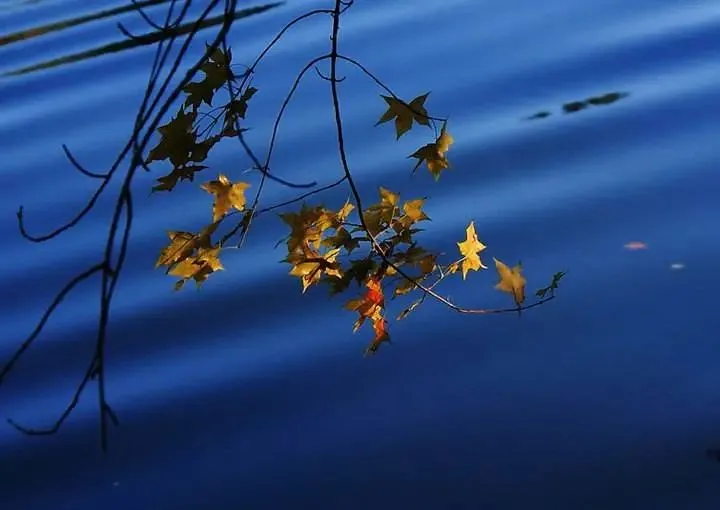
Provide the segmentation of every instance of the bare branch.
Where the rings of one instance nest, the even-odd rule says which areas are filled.
[[[9,360],[5,363],[0,371],[0,386],[4,381],[6,377],[23,354],[32,344],[41,332],[52,314],[70,292],[80,283],[96,273],[101,272],[105,266],[104,262],[95,265],[83,272],[79,274],[67,283],[63,289],[58,293],[37,324],[32,332],[22,343]]]
[[[148,169],[142,160],[142,154],[159,123],[186,85],[223,40],[233,21],[233,16],[226,16],[214,40],[207,48],[205,54],[187,70],[184,77],[161,103],[161,98],[178,69],[179,65],[200,25],[220,0],[213,0],[198,18],[191,33],[184,42],[166,78],[157,92],[153,94],[160,72],[169,53],[175,34],[163,53],[163,43],[159,43],[145,95],[138,111],[132,135],[106,174],[98,174],[88,171],[76,161],[65,145],[63,148],[69,160],[80,172],[89,177],[104,179],[81,211],[68,223],[44,236],[31,236],[26,230],[23,219],[23,207],[18,208],[18,219],[20,231],[25,238],[34,242],[42,242],[57,236],[80,222],[96,203],[129,151],[133,150],[131,161],[122,181],[107,237],[103,262],[93,266],[68,282],[47,309],[33,331],[16,351],[0,372],[0,384],[38,336],[57,307],[76,285],[96,273],[101,273],[100,312],[93,358],[70,403],[53,426],[43,429],[34,429],[22,426],[13,421],[8,421],[17,429],[29,435],[43,435],[57,432],[76,406],[89,381],[97,379],[100,417],[101,444],[103,451],[107,451],[107,426],[108,420],[115,424],[119,423],[116,415],[106,400],[105,385],[105,349],[112,298],[125,261],[132,224],[133,213],[131,187],[134,176],[138,168]],[[116,252],[120,222],[124,214],[125,220],[116,260],[113,267],[113,259]],[[235,12],[236,0],[226,0],[226,11]],[[182,20],[191,3],[186,1],[178,20]],[[139,136],[142,130],[146,130],[144,136]]]
[[[95,367],[95,354],[88,367],[82,380],[76,389],[70,402],[60,416],[53,425],[47,428],[29,428],[21,425],[11,419],[7,419],[8,423],[21,432],[28,435],[51,435],[57,433],[63,424],[76,407],[87,384],[91,380]]]

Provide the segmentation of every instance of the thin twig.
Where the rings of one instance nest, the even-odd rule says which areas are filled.
[[[106,173],[101,174],[89,171],[82,166],[71,153],[65,144],[62,144],[63,151],[64,151],[67,158],[75,167],[78,171],[87,176],[92,178],[103,179],[107,179],[110,175]]]
[[[22,343],[7,362],[3,366],[0,370],[0,386],[4,380],[16,363],[24,353],[32,344],[42,331],[50,317],[55,310],[76,286],[96,273],[102,271],[105,266],[104,263],[99,263],[79,274],[69,281],[65,286],[56,296],[36,325],[34,329],[31,333]]]

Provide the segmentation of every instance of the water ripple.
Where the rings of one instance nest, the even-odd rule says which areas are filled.
[[[450,118],[452,167],[436,185],[424,169],[411,177],[408,155],[430,135],[417,128],[395,144],[390,126],[372,127],[383,110],[380,91],[350,66],[341,89],[351,165],[367,201],[381,182],[408,197],[430,195],[426,208],[433,221],[421,238],[427,246],[450,251],[471,218],[490,254],[509,261],[521,259],[534,289],[556,270],[569,271],[560,299],[522,317],[466,318],[429,303],[412,318],[392,324],[393,344],[370,361],[361,358],[370,333],[351,334],[352,315],[319,291],[303,297],[274,245],[286,232],[272,215],[258,221],[247,248],[225,256],[226,271],[198,291],[171,292],[172,279],[151,268],[168,229],[194,229],[207,222],[209,195],[189,186],[167,195],[145,193],[163,169],[138,177],[136,222],[128,266],[119,287],[110,328],[108,391],[123,425],[111,432],[110,457],[99,457],[95,388],[91,388],[59,436],[32,439],[0,426],[0,501],[2,508],[281,508],[302,504],[322,508],[517,508],[543,504],[550,508],[612,508],[632,502],[635,508],[717,508],[717,468],[701,456],[704,449],[720,441],[718,365],[715,260],[720,249],[714,218],[720,217],[717,135],[720,73],[718,4],[664,0],[530,3],[526,0],[429,2],[358,0],[341,33],[345,53],[364,62],[404,98],[432,90],[428,105]],[[0,354],[7,358],[66,279],[97,258],[113,203],[110,195],[87,221],[49,245],[32,245],[17,235],[15,210],[22,203],[32,229],[48,230],[77,212],[96,185],[76,174],[59,148],[65,142],[88,168],[102,172],[125,142],[148,74],[149,48],[97,58],[0,81],[0,131],[5,159],[0,174],[0,235],[4,241],[0,278],[5,299]],[[92,351],[98,282],[87,282],[64,304],[47,331],[0,392],[0,414],[31,425],[49,424],[68,400]],[[0,38],[36,27],[36,36],[0,46],[1,73],[118,40],[114,16],[47,34],[37,27],[79,18],[92,11],[80,2],[0,3]],[[281,129],[272,169],[285,178],[329,182],[340,176],[326,82],[312,76],[302,85]],[[294,30],[259,69],[248,140],[262,154],[276,110],[304,58],[327,50],[326,18]],[[236,24],[231,37],[236,60],[249,62],[279,26],[306,9],[328,7],[324,0],[294,1]],[[491,289],[496,277],[488,272],[442,288],[457,302],[501,306],[506,298]],[[238,174],[248,166],[230,143],[217,148],[211,168]],[[622,101],[564,114],[562,105],[617,91],[630,93]],[[293,197],[293,190],[269,185],[267,204]],[[324,196],[327,205],[344,202],[348,192],[337,188]],[[91,12],[122,8],[125,4],[105,1]],[[622,247],[633,240],[649,247],[632,253]],[[551,115],[524,121],[539,110]]]

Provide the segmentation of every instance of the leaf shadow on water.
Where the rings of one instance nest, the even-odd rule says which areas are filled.
[[[575,113],[586,109],[593,106],[599,106],[608,105],[616,102],[629,96],[630,94],[626,92],[611,92],[599,96],[595,96],[582,100],[569,102],[562,105],[562,111],[566,114]],[[524,118],[524,120],[537,120],[546,118],[552,115],[551,111],[543,110]]]
[[[22,75],[33,72],[82,61],[87,59],[134,48],[153,44],[170,38],[188,34],[223,23],[225,15],[221,14],[204,20],[199,23],[192,21],[164,30],[158,30],[139,35],[133,35],[122,40],[81,52],[68,55],[6,72],[0,75],[6,77]],[[164,3],[168,0],[148,0],[116,8],[97,12],[92,14],[24,30],[0,37],[0,47],[94,21],[134,11],[139,11],[144,7]],[[245,18],[268,11],[284,4],[286,2],[276,2],[247,8],[235,11],[233,15],[234,20]]]

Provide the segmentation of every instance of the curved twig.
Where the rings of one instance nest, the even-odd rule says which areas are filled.
[[[259,159],[246,141],[238,119],[234,118],[235,130],[237,133],[236,137],[246,153],[252,161],[256,169],[263,173],[266,177],[288,187],[301,189],[313,187],[317,185],[316,181],[299,184],[290,182],[278,177],[271,173],[267,165],[263,166]],[[230,75],[226,81],[226,86],[230,100],[233,101],[233,94],[231,77]],[[222,44],[224,53],[228,53],[228,48],[225,40]]]
[[[65,154],[68,159],[78,171],[87,176],[93,178],[102,179],[106,179],[110,176],[107,172],[102,174],[89,171],[82,166],[71,153],[65,144],[62,144],[62,148]]]
[[[140,40],[140,38],[131,33],[121,22],[117,22],[116,25],[121,33],[130,39],[134,41],[136,41]]]
[[[240,85],[239,89],[244,89],[248,79],[252,75],[259,64],[262,60],[272,48],[292,26],[307,18],[321,14],[325,14],[332,15],[335,11],[331,9],[317,9],[305,13],[295,18],[286,24],[275,36],[271,41],[261,52],[252,64],[247,68],[246,75]]]
[[[161,32],[167,28],[167,22],[165,27],[159,25],[152,20],[144,11],[143,7],[138,4],[137,0],[131,0],[131,2],[135,7],[136,12],[140,15],[147,24],[153,28]]]
[[[83,392],[86,386],[91,379],[95,369],[96,358],[94,354],[82,380],[76,389],[70,402],[53,425],[47,428],[42,428],[36,429],[23,426],[8,417],[7,422],[19,431],[29,435],[51,435],[57,433],[60,428],[76,407]]]
[[[387,92],[390,96],[399,101],[403,101],[395,93],[372,73],[367,68],[357,61],[351,58],[339,54],[335,57],[339,60],[347,61],[357,67],[381,88]],[[416,115],[426,118],[431,121],[444,122],[447,120],[446,118],[434,117],[415,110],[409,104],[402,102]]]
[[[315,70],[317,75],[322,79],[328,81],[330,81],[330,77],[328,76],[323,75],[317,66],[314,66],[314,70]],[[343,78],[338,78],[337,81],[340,82],[344,81],[347,77],[341,77]]]

